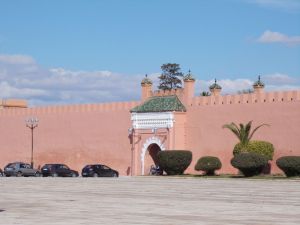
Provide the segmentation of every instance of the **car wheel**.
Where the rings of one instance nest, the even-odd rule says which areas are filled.
[[[113,177],[118,177],[118,175],[119,174],[115,173],[114,172]]]
[[[40,177],[41,175],[41,173],[40,172],[36,172],[34,176],[36,177]]]
[[[94,172],[93,177],[99,177],[99,176],[96,172],[95,174]]]
[[[57,173],[53,173],[52,176],[53,177],[58,177],[58,174]]]
[[[78,176],[74,173],[73,172],[71,176],[73,177],[77,177]]]
[[[20,172],[17,172],[16,176],[19,177],[23,176],[22,175],[22,172],[18,171]]]

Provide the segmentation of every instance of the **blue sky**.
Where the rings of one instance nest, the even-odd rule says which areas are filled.
[[[288,89],[300,89],[300,0],[294,0],[150,0],[104,0],[84,1],[58,0],[46,1],[30,0],[24,1],[0,0],[0,98],[27,98],[32,105],[79,103],[135,100],[139,99],[139,82],[147,72],[156,83],[161,64],[171,62],[180,63],[183,72],[187,72],[189,68],[197,79],[197,91],[203,91],[215,77],[223,87],[225,94],[248,88],[258,75],[262,76],[269,90]]]

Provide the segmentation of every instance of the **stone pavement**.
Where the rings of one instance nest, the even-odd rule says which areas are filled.
[[[300,224],[300,180],[264,180],[205,178],[132,177],[110,178],[9,178],[0,177],[0,224],[6,225],[15,224],[25,225],[70,224],[156,224],[170,225],[183,224],[230,224],[269,225]]]

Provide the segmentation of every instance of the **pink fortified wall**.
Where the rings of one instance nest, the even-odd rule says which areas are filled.
[[[92,163],[103,163],[119,171],[121,175],[130,175],[132,160],[135,175],[141,174],[141,152],[146,140],[152,137],[152,133],[142,135],[140,140],[138,139],[133,153],[128,130],[132,125],[130,119],[130,110],[141,102],[123,102],[118,103],[74,105],[27,108],[5,108],[0,110],[0,167],[4,167],[8,162],[19,161],[30,162],[31,150],[31,134],[24,121],[29,117],[39,117],[39,125],[34,131],[34,158],[35,166],[41,166],[46,163],[65,163],[75,169],[80,171],[84,165]],[[254,139],[266,140],[273,143],[275,147],[275,155],[272,165],[272,173],[282,172],[275,166],[275,160],[279,157],[285,155],[300,155],[300,91],[277,92],[253,94],[201,97],[186,98],[182,89],[179,94],[185,101],[184,103],[187,109],[187,113],[175,113],[175,120],[174,127],[168,130],[160,130],[166,133],[156,134],[167,149],[187,149],[193,151],[193,162],[186,172],[191,173],[197,173],[194,169],[195,162],[202,156],[211,155],[219,157],[222,161],[223,167],[220,173],[236,173],[235,169],[230,165],[233,147],[238,140],[229,130],[221,128],[226,123],[245,123],[253,119],[253,127],[263,123],[268,123],[271,127],[263,127],[255,134]],[[146,162],[145,171],[149,170],[150,162]],[[187,91],[188,95],[192,96],[192,91]]]
[[[17,161],[24,161],[30,163],[31,151],[31,134],[25,123],[25,119],[29,117],[38,117],[39,121],[38,127],[34,129],[34,159],[35,167],[41,166],[46,163],[64,163],[80,172],[85,164],[98,163],[107,165],[119,171],[121,175],[126,175],[130,174],[130,142],[128,136],[128,128],[131,127],[130,114],[129,110],[139,104],[139,102],[122,102],[118,103],[59,106],[40,107],[23,109],[4,109],[0,110],[0,131],[1,135],[0,140],[0,167],[4,167],[7,163]]]
[[[272,163],[272,173],[283,173],[276,165],[276,159],[282,156],[291,155],[300,155],[300,91],[291,91],[287,92],[278,92],[264,93],[259,95],[251,94],[225,96],[195,97],[191,105],[187,106],[187,112],[186,137],[187,149],[193,150],[193,161],[188,171],[194,173],[194,166],[200,157],[209,155],[218,157],[221,159],[223,166],[219,173],[236,173],[237,171],[231,166],[230,161],[232,157],[232,152],[234,145],[239,141],[230,130],[221,128],[224,124],[233,122],[238,123],[246,123],[251,120],[253,121],[253,127],[257,126],[263,123],[267,123],[271,127],[262,127],[254,135],[253,140],[264,140],[273,143],[275,147],[275,154]]]

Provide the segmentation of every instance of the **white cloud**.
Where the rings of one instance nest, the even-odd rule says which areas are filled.
[[[7,55],[1,54],[0,57],[0,62],[4,63],[13,64],[34,64],[35,62],[33,58],[29,56],[23,55]]]
[[[222,94],[236,94],[238,91],[250,89],[252,88],[253,81],[252,81],[248,79],[236,79],[232,80],[230,79],[224,79],[222,80],[218,80],[217,82],[222,88]],[[213,84],[216,81],[212,80],[207,80],[209,81],[201,80],[197,80],[196,83],[196,93],[198,94],[204,91],[209,91],[209,86]]]
[[[9,62],[0,62],[0,98],[24,98],[30,101],[30,105],[44,105],[63,104],[86,103],[94,103],[120,101],[135,101],[140,99],[141,90],[140,83],[144,76],[140,74],[134,75],[129,75],[111,72],[112,71],[76,71],[59,68],[46,69],[41,67],[32,59],[32,64],[20,64],[19,61]],[[283,90],[300,89],[300,81],[286,74],[274,73],[275,74],[262,75],[262,79],[266,84],[266,90]],[[241,90],[251,89],[252,85],[255,80],[245,79],[225,79],[217,81],[222,87],[222,94],[234,94]],[[208,91],[208,87],[215,82],[213,80],[196,80],[196,95],[203,91]],[[156,90],[159,82],[158,78],[159,73],[154,73],[147,76],[153,81],[153,89]]]
[[[282,10],[289,12],[298,12],[300,9],[300,1],[298,0],[247,0],[247,2],[251,3],[256,4],[262,7],[267,8]]]
[[[31,105],[65,104],[99,102],[126,101],[140,100],[140,82],[145,75],[128,75],[106,71],[75,71],[62,68],[56,68],[46,69],[39,66],[31,57],[19,55],[19,57],[6,55],[1,55],[0,62],[0,98],[23,98],[28,99]],[[148,77],[153,78],[152,73]]]
[[[277,73],[272,74],[261,75],[262,82],[264,82],[266,91],[274,91],[295,90],[300,90],[300,79],[295,78],[285,74]],[[222,88],[222,94],[237,94],[239,91],[253,89],[252,85],[257,80],[243,79],[224,79],[216,81]],[[207,80],[209,81],[201,80],[196,80],[196,95],[198,95],[204,91],[209,91],[209,86],[213,84],[215,80]]]
[[[257,40],[258,42],[263,43],[281,43],[289,45],[299,45],[300,43],[300,36],[288,36],[284,34],[278,32],[274,32],[269,30],[266,30]]]
[[[0,96],[3,98],[29,98],[36,97],[47,96],[47,95],[46,91],[40,89],[22,88],[18,88],[13,86],[7,82],[4,81],[0,83]]]
[[[269,74],[265,75],[262,77],[265,81],[267,83],[271,85],[290,85],[294,84],[298,82],[298,79],[292,77],[286,74],[279,73],[275,73],[273,74]]]

